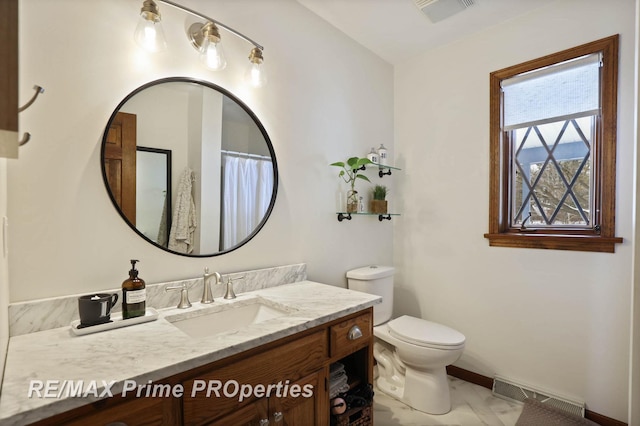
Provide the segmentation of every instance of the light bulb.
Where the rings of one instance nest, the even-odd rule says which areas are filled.
[[[204,38],[202,46],[200,50],[200,58],[207,68],[215,71],[224,69],[227,63],[225,58],[224,53],[222,46],[219,42],[213,42],[208,38]]]
[[[267,83],[266,75],[264,71],[264,65],[256,63],[251,63],[245,74],[245,79],[248,84],[256,88],[262,87]]]
[[[161,23],[161,17],[155,4],[152,0],[146,0],[141,11],[139,20],[134,34],[134,38],[139,45],[146,50],[152,52],[158,52],[166,49],[166,41]]]
[[[264,70],[262,50],[258,48],[253,48],[249,56],[250,63],[249,67],[245,73],[245,79],[248,84],[254,88],[258,88],[262,87],[266,84],[267,80],[265,70]]]

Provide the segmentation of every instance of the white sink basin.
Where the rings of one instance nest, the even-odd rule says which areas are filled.
[[[168,321],[191,337],[199,338],[211,336],[217,334],[240,330],[249,326],[287,315],[294,311],[294,309],[258,298],[225,304],[215,304],[210,307],[196,311],[181,313],[164,317]]]

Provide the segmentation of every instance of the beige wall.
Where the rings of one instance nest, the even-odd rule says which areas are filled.
[[[634,189],[634,88],[635,1],[561,0],[459,41],[428,52],[396,68],[395,85],[396,106],[395,139],[401,166],[408,171],[397,178],[402,209],[408,213],[395,226],[394,257],[401,273],[397,278],[398,311],[417,315],[452,326],[467,336],[466,351],[457,365],[491,377],[495,374],[570,397],[585,400],[589,409],[619,420],[627,421],[629,369]],[[611,35],[620,33],[620,52],[616,235],[625,238],[613,254],[524,249],[490,248],[483,234],[488,231],[489,135],[489,72]]]
[[[310,279],[337,285],[346,285],[345,271],[368,263],[392,263],[392,223],[362,217],[338,224],[335,213],[335,194],[338,184],[337,169],[327,165],[354,155],[366,155],[372,145],[393,145],[393,68],[292,0],[184,1],[188,5],[245,33],[265,46],[265,63],[269,73],[269,85],[256,92],[245,88],[242,81],[250,45],[222,32],[228,64],[221,74],[203,69],[183,30],[196,20],[171,7],[160,4],[169,50],[155,56],[143,54],[132,39],[142,1],[134,0],[51,1],[22,0],[20,14],[20,98],[28,98],[34,83],[46,88],[36,104],[21,115],[21,127],[32,132],[32,141],[21,149],[20,160],[9,164],[9,212],[12,223],[11,258],[11,301],[18,301],[118,287],[126,277],[131,257],[140,259],[140,276],[151,283],[201,275],[204,267],[226,272],[306,261]],[[168,76],[189,76],[210,81],[233,92],[257,114],[271,137],[278,160],[280,182],[275,209],[262,231],[244,247],[220,257],[193,259],[169,254],[152,246],[131,231],[112,206],[103,185],[100,166],[100,145],[104,126],[117,104],[135,88],[149,81]]]

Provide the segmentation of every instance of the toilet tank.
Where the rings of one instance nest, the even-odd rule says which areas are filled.
[[[374,265],[347,271],[348,289],[381,296],[383,300],[381,304],[374,305],[374,326],[387,322],[392,317],[393,301],[393,276],[396,268],[385,266],[379,266]]]

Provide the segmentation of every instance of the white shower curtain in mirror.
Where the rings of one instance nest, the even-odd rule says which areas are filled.
[[[233,247],[248,237],[256,228],[264,216],[271,202],[273,183],[273,166],[270,158],[250,158],[224,153],[223,158],[224,167],[223,172],[223,245],[222,249]]]

